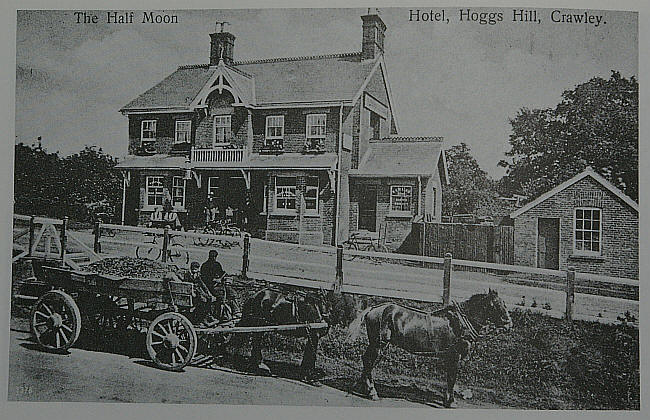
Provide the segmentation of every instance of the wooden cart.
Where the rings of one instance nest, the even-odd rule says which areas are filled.
[[[123,277],[80,271],[64,267],[59,260],[48,260],[40,258],[30,258],[36,278],[34,284],[44,289],[31,311],[30,318],[31,329],[37,342],[45,349],[55,352],[64,352],[74,345],[80,334],[83,320],[91,324],[87,327],[100,329],[109,328],[125,329],[136,319],[147,322],[146,348],[153,362],[159,367],[166,370],[182,370],[196,355],[199,336],[227,335],[237,333],[264,332],[302,329],[300,328],[327,329],[327,323],[279,325],[256,327],[218,326],[211,328],[197,328],[193,323],[192,308],[193,284],[189,283],[154,279]]]

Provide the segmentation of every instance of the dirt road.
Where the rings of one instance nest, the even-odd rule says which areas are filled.
[[[148,361],[112,353],[92,351],[73,348],[68,355],[57,355],[40,351],[31,340],[27,320],[15,318],[11,321],[8,401],[86,401],[109,402],[183,403],[233,404],[240,405],[258,404],[269,405],[363,407],[415,407],[424,405],[397,399],[384,399],[374,402],[325,386],[315,387],[292,379],[255,376],[239,373],[216,367],[211,368],[187,367],[184,372],[168,372],[152,367]]]

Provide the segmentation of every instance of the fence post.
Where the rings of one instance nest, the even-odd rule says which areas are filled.
[[[334,291],[338,293],[342,292],[343,280],[343,246],[339,244],[337,247],[337,251],[336,276],[336,280],[334,286]]]
[[[446,253],[444,257],[444,262],[443,285],[443,305],[446,306],[450,304],[450,282],[452,267],[452,253]]]
[[[100,221],[96,221],[94,227],[94,236],[93,251],[98,254],[101,253],[101,247],[100,240],[101,232],[100,225]]]
[[[34,247],[35,231],[35,217],[37,216],[32,215],[30,219],[29,228],[29,244],[28,255],[32,257],[32,248]]]
[[[62,225],[60,234],[61,252],[61,259],[62,265],[65,265],[66,243],[67,245],[67,231],[68,217],[64,216],[62,221]]]
[[[169,245],[169,226],[165,226],[164,231],[163,238],[162,253],[161,258],[162,262],[167,262],[167,253]]]
[[[243,246],[242,269],[242,277],[246,279],[247,277],[247,271],[249,266],[250,246],[250,234],[246,233],[243,240]]]
[[[566,298],[566,307],[565,318],[567,322],[572,322],[574,313],[574,307],[575,275],[575,268],[569,266],[567,273]]]

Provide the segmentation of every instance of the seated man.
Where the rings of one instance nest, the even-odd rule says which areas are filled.
[[[194,287],[193,291],[195,300],[194,304],[195,308],[194,312],[195,320],[199,328],[207,327],[215,324],[219,321],[213,316],[213,306],[217,299],[211,292],[201,278],[200,265],[198,261],[193,261],[190,266],[190,270],[184,274],[183,281],[193,283]]]
[[[241,311],[238,302],[238,298],[232,287],[227,281],[227,276],[220,263],[216,259],[219,253],[215,250],[210,250],[208,258],[201,266],[201,277],[212,295],[216,297],[221,305],[227,304],[232,311],[231,318],[241,318]],[[219,320],[224,322],[224,319]]]

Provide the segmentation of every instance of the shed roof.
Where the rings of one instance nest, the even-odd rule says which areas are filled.
[[[422,175],[429,176],[437,170],[441,155],[445,178],[448,182],[446,163],[444,158],[442,137],[390,137],[376,141],[370,141],[368,149],[360,161],[358,170],[350,171],[350,175],[365,176],[391,176]]]
[[[522,207],[511,213],[509,217],[513,218],[517,217],[549,198],[578,182],[588,176],[592,178],[620,199],[638,213],[638,204],[632,199],[599,174],[594,171],[591,167],[587,167],[584,171],[580,173],[549,191]]]

